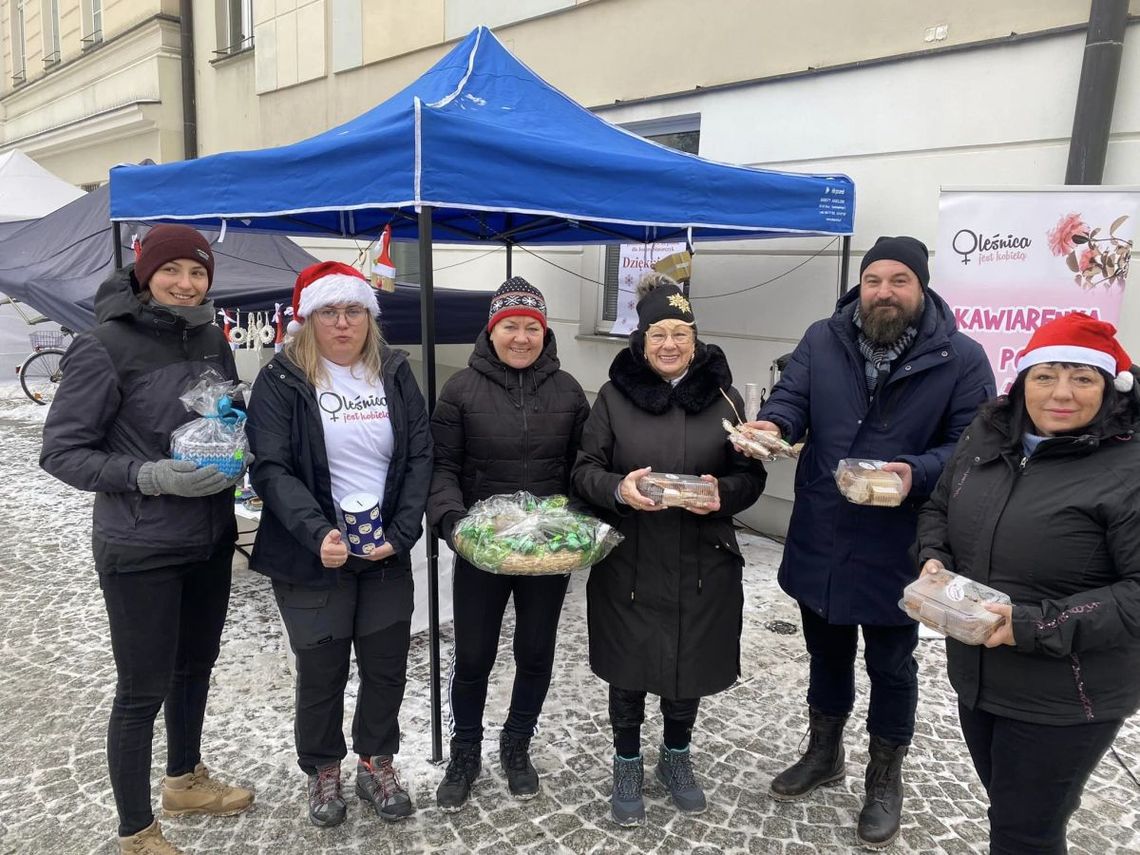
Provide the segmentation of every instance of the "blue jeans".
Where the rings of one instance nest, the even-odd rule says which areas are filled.
[[[900,626],[862,626],[865,650],[864,656],[871,687],[867,731],[893,745],[909,744],[913,736],[918,695],[917,663],[913,655],[918,641],[917,623]],[[855,663],[860,625],[832,625],[801,604],[802,623],[807,649],[810,655],[808,705],[827,715],[848,715],[853,708],[855,697]]]

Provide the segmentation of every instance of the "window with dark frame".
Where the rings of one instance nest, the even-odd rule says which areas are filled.
[[[236,54],[253,47],[254,41],[254,33],[253,0],[217,0],[218,48],[214,53],[220,57]]]
[[[696,115],[624,125],[625,129],[670,148],[695,155],[699,153],[700,129],[700,116]],[[601,322],[607,326],[617,319],[619,294],[619,270],[621,246],[612,244],[605,247],[604,283]]]

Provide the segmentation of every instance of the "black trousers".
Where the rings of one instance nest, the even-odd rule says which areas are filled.
[[[117,671],[117,683],[108,730],[107,749],[111,782],[119,817],[119,836],[130,836],[153,823],[150,776],[154,722],[161,706],[164,710],[167,739],[166,775],[175,776],[191,772],[201,760],[200,745],[211,672],[217,658],[229,600],[233,546],[227,543],[205,561],[129,573],[101,572],[100,581],[109,620],[112,649]]]
[[[1080,803],[1081,794],[1090,775],[1112,743],[1123,722],[1118,720],[1063,726],[1052,726],[1029,723],[970,709],[959,703],[959,715],[964,737],[979,777],[989,796],[990,855],[1064,855],[1067,851],[1065,835],[1069,819]]]
[[[624,689],[609,685],[609,714],[613,731],[615,752],[620,756],[633,757],[640,753],[640,730],[645,718],[646,691]],[[662,697],[659,701],[663,719],[663,742],[669,748],[679,751],[688,747],[699,709],[699,699],[673,699]]]
[[[353,751],[362,756],[398,754],[400,738],[398,715],[404,698],[414,592],[410,572],[402,571],[392,575],[377,571],[362,573],[340,571],[334,588],[318,589],[274,581],[273,588],[295,656],[296,671],[294,735],[299,767],[307,774],[313,774],[321,767],[340,762],[347,754],[343,731],[344,695],[348,680],[351,654],[355,646],[360,685],[352,727]]]
[[[871,686],[867,726],[868,733],[895,745],[909,744],[913,736],[918,696],[917,663],[913,655],[918,643],[918,626],[914,623],[903,626],[862,626],[865,663]],[[832,625],[801,604],[800,609],[805,640],[810,659],[808,702],[810,706],[828,715],[847,715],[853,708],[855,697],[855,662],[857,651],[859,625]]]
[[[483,717],[490,674],[495,664],[503,618],[508,600],[513,594],[516,620],[513,641],[515,672],[510,708],[503,729],[515,735],[529,737],[533,735],[551,681],[559,620],[569,578],[562,575],[528,577],[490,574],[457,557],[454,572],[453,599],[455,643],[455,657],[450,683],[452,734],[459,742],[476,743],[483,739]]]

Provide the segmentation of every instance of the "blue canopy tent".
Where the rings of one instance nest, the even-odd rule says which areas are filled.
[[[844,175],[803,175],[734,166],[671,150],[607,123],[558,92],[510,54],[489,29],[479,27],[408,87],[359,117],[312,138],[279,148],[226,153],[155,167],[120,166],[111,170],[111,214],[116,221],[179,221],[202,227],[374,238],[390,223],[396,239],[419,238],[425,394],[430,409],[435,403],[434,313],[432,271],[432,236],[446,243],[500,243],[506,245],[509,276],[512,244],[571,244],[777,237],[851,234],[854,214],[854,183]],[[429,536],[429,604],[432,635],[433,757],[442,756],[439,726],[437,543]]]

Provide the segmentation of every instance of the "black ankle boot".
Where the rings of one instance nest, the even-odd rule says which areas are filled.
[[[845,752],[842,740],[843,730],[847,719],[847,715],[835,716],[825,714],[809,707],[809,720],[810,736],[807,750],[797,762],[779,774],[770,784],[769,795],[773,798],[783,801],[795,800],[806,796],[820,786],[839,782],[845,777]]]
[[[529,758],[530,737],[521,737],[504,731],[500,734],[500,760],[503,771],[507,779],[509,791],[513,797],[524,800],[532,798],[539,793],[539,776]]]
[[[436,799],[438,807],[447,812],[459,811],[467,802],[472,785],[481,772],[481,744],[460,742],[453,739],[450,744],[450,757],[443,779],[437,788]]]
[[[894,745],[872,735],[869,748],[870,761],[865,774],[865,802],[858,821],[857,837],[860,844],[866,848],[877,849],[886,847],[894,841],[899,832],[903,799],[902,764],[908,751],[909,745]]]

